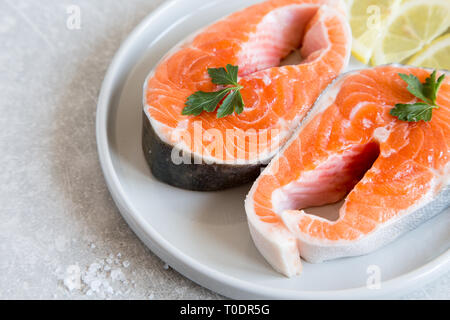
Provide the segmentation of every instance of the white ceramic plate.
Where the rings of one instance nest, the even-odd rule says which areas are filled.
[[[248,232],[243,202],[250,185],[224,192],[210,193],[199,193],[180,190],[158,182],[151,176],[141,149],[141,124],[142,118],[141,91],[145,77],[163,55],[182,39],[191,33],[232,12],[259,1],[255,0],[174,0],[166,3],[142,22],[122,46],[111,65],[104,81],[99,99],[97,119],[97,136],[100,159],[106,180],[116,204],[129,225],[149,248],[179,272],[201,285],[231,298],[247,298],[252,299],[383,298],[397,296],[419,286],[449,270],[450,262],[450,210],[442,214],[382,249],[366,256],[338,260],[316,265],[305,263],[303,275],[296,278],[288,279],[277,273],[268,265],[256,249]],[[379,289],[369,289],[366,285],[374,268],[380,271],[381,285]],[[352,69],[359,66],[352,62]]]

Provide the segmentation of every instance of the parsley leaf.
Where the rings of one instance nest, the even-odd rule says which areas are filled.
[[[411,122],[417,122],[423,120],[427,122],[431,120],[432,116],[432,110],[437,107],[424,103],[415,103],[413,104],[397,104],[394,109],[391,110],[391,115],[395,116],[399,118],[399,120]]]
[[[427,97],[425,96],[424,91],[423,85],[417,77],[413,75],[399,74],[399,75],[408,85],[407,90],[412,94],[422,100],[426,102],[429,102]]]
[[[439,89],[446,75],[442,75],[436,80],[437,71],[436,70],[426,79],[425,83],[421,83],[417,77],[413,75],[399,74],[399,75],[408,85],[407,89],[412,94],[424,102],[420,102],[411,104],[397,104],[390,112],[391,115],[397,117],[399,120],[411,122],[417,122],[421,120],[428,122],[432,120],[432,110],[440,108],[436,104],[437,97]]]
[[[434,71],[429,78],[426,79],[426,83],[423,86],[423,91],[426,97],[428,97],[433,105],[436,105],[437,94],[444,79],[445,79],[445,74],[441,75],[437,81],[436,83],[436,71]]]
[[[241,94],[238,90],[236,90],[229,94],[217,112],[217,118],[222,118],[227,116],[235,112],[238,114],[242,113],[244,106],[243,100]]]
[[[228,64],[227,69],[223,68],[212,68],[208,69],[208,73],[210,76],[214,84],[223,85],[231,85],[238,86],[238,68],[239,67]]]
[[[181,115],[194,115],[196,116],[202,113],[203,111],[212,112],[216,109],[217,106],[227,94],[229,91],[228,89],[224,89],[217,92],[205,92],[199,91],[188,97],[188,99],[186,102],[186,106],[183,110]]]
[[[209,68],[207,73],[211,76],[212,83],[228,87],[215,92],[207,92],[199,91],[188,97],[181,115],[190,115],[199,116],[203,111],[210,112],[214,112],[219,104],[222,102],[217,112],[217,118],[222,118],[232,114],[236,111],[237,115],[242,113],[244,109],[244,102],[240,91],[243,87],[238,84],[238,73],[239,67],[228,64],[226,68]]]

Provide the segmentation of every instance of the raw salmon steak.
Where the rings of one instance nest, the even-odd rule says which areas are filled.
[[[433,110],[432,121],[404,122],[390,115],[390,111],[397,103],[414,103],[419,101],[407,89],[407,84],[400,78],[399,73],[416,75],[423,84],[432,71],[416,68],[392,65],[343,74],[322,94],[301,126],[279,154],[272,161],[254,184],[247,197],[245,205],[250,231],[256,246],[269,263],[278,271],[288,276],[298,275],[301,271],[301,257],[310,262],[315,263],[337,258],[367,254],[392,241],[450,206],[450,78],[448,74],[439,91],[437,104],[441,108]],[[304,212],[311,208],[337,202],[345,200],[339,210],[339,217],[334,221]]]
[[[270,0],[255,5],[233,14],[206,28],[174,48],[149,75],[144,85],[144,114],[143,147],[147,161],[155,177],[174,186],[194,190],[219,190],[254,181],[261,172],[261,164],[267,164],[291,136],[320,94],[346,67],[349,61],[351,45],[351,32],[345,16],[344,4],[339,0]],[[224,67],[228,64],[239,67],[239,82],[245,106],[244,112],[217,119],[217,112],[204,112],[198,116],[183,116],[182,112],[188,97],[198,91],[211,92],[221,88],[211,82],[207,69]],[[282,65],[282,60],[296,51],[302,60],[296,65]]]

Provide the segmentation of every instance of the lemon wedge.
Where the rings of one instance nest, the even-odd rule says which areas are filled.
[[[450,34],[447,34],[435,40],[418,53],[408,61],[408,64],[416,66],[425,67],[436,69],[445,69],[450,70]]]
[[[398,9],[402,0],[346,0],[349,19],[353,35],[353,45],[352,52],[355,57],[363,63],[367,64],[372,56],[375,46],[381,39],[389,19]]]
[[[403,0],[400,6],[392,16],[388,18],[387,26],[381,39],[375,47],[371,61],[373,65],[377,65],[398,62],[404,62],[410,57],[418,52],[447,30],[450,26],[450,1],[446,0]]]

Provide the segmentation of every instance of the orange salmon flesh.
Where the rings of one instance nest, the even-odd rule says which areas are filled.
[[[310,262],[320,262],[331,259],[368,253],[386,244],[450,206],[449,182],[450,130],[450,76],[446,78],[439,91],[437,104],[441,108],[433,110],[433,116],[430,122],[421,121],[412,123],[401,121],[390,115],[390,110],[398,103],[413,103],[419,101],[406,89],[407,85],[398,74],[414,74],[423,83],[432,71],[412,67],[394,66],[385,66],[348,73],[340,77],[321,96],[302,127],[298,129],[281,153],[273,160],[254,184],[246,200],[246,211],[252,236],[259,250],[276,270],[288,276],[301,273],[301,257]],[[334,203],[343,199],[344,203],[340,209],[338,221],[332,221],[304,212],[307,208]]]
[[[258,163],[270,160],[281,146],[285,144],[320,94],[348,65],[351,47],[351,31],[346,20],[343,2],[339,0],[269,0],[235,13],[204,29],[193,37],[192,41],[181,44],[164,58],[147,79],[144,90],[144,111],[159,139],[171,146],[177,146],[186,152],[215,163],[244,165]],[[244,112],[240,115],[234,114],[222,119],[217,119],[216,112],[204,112],[199,116],[183,116],[182,111],[188,97],[197,91],[217,91],[220,87],[213,84],[207,72],[208,68],[224,67],[228,64],[239,66],[239,82],[245,106]],[[296,65],[280,66],[281,60],[298,48],[303,61]],[[230,129],[245,133],[236,135],[231,143],[225,143],[226,131]]]

